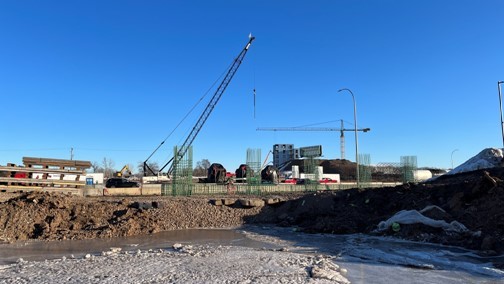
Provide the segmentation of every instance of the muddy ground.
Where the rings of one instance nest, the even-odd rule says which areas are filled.
[[[443,176],[432,182],[377,189],[355,189],[333,192],[311,192],[306,194],[281,196],[282,202],[261,207],[225,206],[212,205],[210,201],[213,197],[142,197],[138,198],[86,197],[41,193],[34,193],[12,196],[1,192],[0,197],[5,200],[0,204],[0,241],[12,242],[18,240],[36,239],[47,240],[104,238],[147,234],[168,230],[191,228],[211,228],[234,227],[245,223],[254,224],[265,223],[298,227],[303,231],[341,234],[358,233],[390,235],[402,238],[453,245],[478,250],[482,253],[492,255],[504,253],[504,168],[494,168],[448,176]],[[420,210],[433,204],[444,210],[431,210],[426,216],[436,220],[457,221],[467,227],[467,232],[454,232],[419,224],[403,225],[380,232],[375,232],[378,224],[402,210]]]

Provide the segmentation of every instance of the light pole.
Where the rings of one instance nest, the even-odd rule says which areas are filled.
[[[458,151],[458,149],[456,149],[452,151],[451,154],[451,168],[453,171],[453,156],[454,152]]]
[[[503,118],[502,103],[501,86],[502,83],[504,83],[504,81],[499,81],[497,82],[498,86],[499,100],[500,109],[501,127],[503,143],[503,148],[504,146],[504,123]]]
[[[354,108],[354,113],[355,141],[355,147],[356,165],[356,172],[357,186],[359,189],[360,185],[360,181],[359,166],[358,147],[358,138],[356,109],[356,104],[353,92],[351,90],[347,88],[343,88],[343,89],[338,90],[338,92],[344,91],[344,90],[349,92],[351,94],[353,102]]]

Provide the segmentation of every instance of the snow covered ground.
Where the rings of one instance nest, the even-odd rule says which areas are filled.
[[[280,252],[242,247],[222,246],[187,245],[175,244],[172,249],[163,249],[128,252],[122,252],[120,248],[114,248],[97,256],[89,254],[81,258],[64,258],[39,262],[19,260],[16,264],[0,266],[0,282],[5,283],[134,283],[350,283],[341,273],[346,271],[340,268],[332,261],[331,257],[322,255],[314,256],[284,251]]]
[[[381,238],[362,235],[347,235],[343,236],[319,234],[304,234],[289,228],[267,227],[251,227],[228,231],[233,240],[224,245],[203,238],[172,243],[162,232],[157,239],[144,238],[148,246],[134,239],[135,245],[124,245],[109,248],[103,252],[83,254],[77,253],[60,255],[57,259],[37,261],[18,259],[15,263],[0,265],[0,283],[350,283],[494,283],[504,283],[504,272],[493,267],[492,260],[479,257],[471,251],[437,245],[408,242],[389,238]],[[237,237],[252,240],[253,247],[234,245]],[[219,229],[219,235],[224,237],[225,232]],[[266,244],[262,247],[258,247],[257,242]],[[201,236],[201,230],[195,232]],[[75,245],[83,244],[79,240]],[[248,244],[242,240],[240,244]]]

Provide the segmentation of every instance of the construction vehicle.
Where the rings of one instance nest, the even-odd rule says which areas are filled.
[[[237,71],[243,60],[252,42],[256,38],[249,34],[249,40],[248,42],[236,58],[228,70],[221,83],[194,126],[182,145],[178,149],[177,153],[164,165],[160,168],[159,172],[162,172],[169,164],[170,166],[166,174],[171,175],[173,170],[184,156],[185,155],[210,115],[218,102]],[[159,174],[155,172],[148,166],[147,162],[159,148],[166,142],[164,140],[144,162],[144,176],[148,176],[150,174],[155,176]]]
[[[122,169],[121,170],[114,173],[114,177],[123,177],[127,178],[131,176],[132,174],[132,173],[129,168],[128,165],[124,165]]]

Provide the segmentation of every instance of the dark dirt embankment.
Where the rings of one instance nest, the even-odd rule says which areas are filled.
[[[11,241],[32,239],[55,240],[129,236],[176,229],[234,227],[246,223],[269,223],[284,226],[296,226],[307,232],[317,232],[341,234],[359,233],[391,235],[403,238],[460,246],[485,252],[491,254],[504,253],[504,167],[441,177],[434,182],[421,184],[406,184],[401,186],[376,189],[353,189],[336,192],[315,192],[300,196],[285,196],[285,202],[272,206],[244,208],[211,205],[208,197],[146,197],[125,199],[111,198],[87,198],[53,194],[35,193],[22,195],[0,203],[0,241]],[[457,233],[418,224],[401,226],[395,230],[389,229],[379,233],[373,233],[380,221],[386,220],[401,210],[421,210],[430,205],[437,205],[445,211],[431,211],[426,217],[447,222],[458,221],[467,227],[468,232]]]
[[[353,189],[336,192],[321,192],[308,194],[302,198],[287,203],[277,208],[273,214],[267,210],[258,215],[253,217],[255,221],[274,223],[285,226],[297,226],[307,232],[317,232],[343,234],[359,233],[389,235],[412,240],[424,241],[464,247],[483,251],[489,254],[504,253],[504,168],[493,168],[495,169],[482,170],[442,177],[433,182],[421,184],[407,184],[400,186],[376,189]],[[401,224],[399,230],[389,229],[379,233],[374,233],[379,223],[388,219],[401,210],[421,210],[431,205],[436,205],[445,211],[432,210],[424,216],[437,220],[443,220],[447,222],[457,221],[466,226],[469,232],[457,233],[420,224],[405,225]]]

